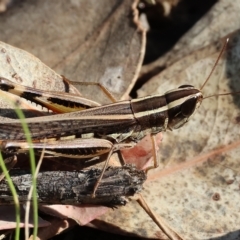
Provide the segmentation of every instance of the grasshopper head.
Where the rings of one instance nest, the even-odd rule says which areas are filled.
[[[200,105],[203,99],[203,96],[200,90],[197,89],[190,85],[182,85],[177,89],[167,92],[165,95],[168,106],[168,118],[169,116],[168,125],[168,129],[176,129],[182,127],[188,120],[195,111]]]

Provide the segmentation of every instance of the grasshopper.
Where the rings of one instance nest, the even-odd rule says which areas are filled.
[[[70,149],[80,149],[80,154],[67,156],[71,157],[83,158],[92,157],[108,152],[106,167],[110,157],[114,151],[127,147],[131,147],[149,133],[153,136],[159,132],[178,128],[184,125],[201,103],[203,98],[202,93],[197,89],[189,85],[185,85],[161,95],[152,96],[109,104],[108,105],[98,106],[84,110],[73,112],[33,118],[28,118],[25,120],[28,125],[33,142],[31,147],[35,149],[41,149],[45,148],[46,153],[58,156],[66,156]],[[0,123],[1,130],[0,134],[1,148],[4,152],[15,153],[28,150],[30,146],[25,142],[26,138],[19,120],[10,120]],[[49,96],[44,93],[27,87],[21,94],[27,96],[28,100],[38,103],[39,96]],[[0,78],[0,89],[15,94],[20,86],[11,82],[5,78]],[[62,138],[72,136],[74,139],[68,140]],[[57,97],[54,93],[50,93],[52,99]],[[47,138],[46,144],[40,141]],[[85,155],[81,152],[84,147]],[[69,99],[72,96],[68,95]]]
[[[28,126],[33,143],[29,146],[26,141],[26,137],[19,120],[9,120],[0,123],[0,144],[1,150],[7,153],[15,154],[23,151],[27,151],[30,147],[38,150],[45,148],[45,152],[49,155],[56,156],[61,156],[73,158],[92,158],[108,152],[108,155],[101,175],[94,188],[93,197],[112,154],[112,153],[122,148],[131,147],[149,133],[153,137],[158,133],[163,131],[176,129],[182,127],[189,119],[200,105],[203,99],[203,95],[201,91],[210,77],[218,62],[227,44],[225,44],[209,76],[204,83],[200,90],[190,85],[183,85],[176,89],[169,91],[162,95],[157,95],[117,102],[101,106],[96,102],[71,94],[64,94],[53,92],[48,92],[22,86],[14,83],[0,76],[0,90],[9,92],[46,107],[52,107],[60,113],[61,106],[67,107],[73,105],[82,108],[80,110],[48,116],[29,118],[25,120]],[[158,165],[155,158],[154,165],[154,169]],[[65,139],[71,136],[71,139]]]

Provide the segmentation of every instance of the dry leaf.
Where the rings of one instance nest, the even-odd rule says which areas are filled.
[[[39,229],[38,232],[37,240],[44,239],[49,239],[55,236],[56,235],[58,235],[64,231],[75,226],[76,224],[76,222],[70,219],[66,219],[52,218],[48,218],[48,220],[51,224],[50,226],[42,228]],[[32,235],[29,239],[30,240],[34,239]]]
[[[33,2],[29,0],[17,3],[8,12],[0,17],[0,23],[1,41],[2,41],[25,50],[40,58],[47,65],[59,73],[64,75],[69,79],[73,81],[90,82],[99,82],[109,90],[117,100],[124,96],[126,98],[137,78],[142,63],[145,45],[145,35],[142,31],[138,31],[133,22],[133,18],[132,1],[119,1],[105,0],[98,3],[95,1],[84,0],[70,1],[46,1],[41,0]],[[85,96],[90,97],[94,96],[96,101],[109,102],[99,89],[92,87],[84,89]]]
[[[70,218],[74,220],[80,225],[85,225],[94,219],[103,214],[107,212],[110,209],[107,207],[103,207],[91,205],[87,206],[81,206],[63,205],[59,205],[55,204],[57,205],[43,205],[38,208],[43,212],[47,213],[48,215],[55,216],[62,219]]]
[[[1,214],[0,219],[0,230],[13,229],[17,228],[16,227],[16,219],[15,208],[12,206],[0,206],[0,210]],[[39,217],[38,219],[39,227],[45,227],[50,225],[51,224],[47,221]],[[21,214],[20,227],[24,227],[24,213],[25,211],[23,207],[21,207],[20,210]],[[33,217],[32,214],[29,220],[29,227],[33,227]]]

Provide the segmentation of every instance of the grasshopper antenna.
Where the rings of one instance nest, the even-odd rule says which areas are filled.
[[[227,38],[222,49],[221,50],[221,51],[212,69],[209,75],[205,81],[200,89],[201,90],[202,90],[212,75],[214,71],[215,70],[218,63],[222,55],[226,48],[229,41],[229,38]]]
[[[210,98],[216,96],[222,96],[229,95],[240,94],[240,91],[235,92],[223,93],[211,95],[203,98],[204,99]]]
[[[201,91],[205,85],[210,78],[218,63],[223,53],[224,52],[229,41],[229,38],[227,38],[225,43],[214,65],[214,66],[211,71],[208,77],[205,81],[201,88]],[[233,92],[223,93],[211,95],[203,98],[204,99],[210,98],[216,96],[223,96],[236,94],[240,94],[240,91],[235,91],[237,92]]]

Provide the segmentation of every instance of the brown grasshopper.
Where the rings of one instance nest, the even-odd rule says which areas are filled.
[[[34,148],[36,151],[44,148],[47,155],[68,157],[73,158],[92,158],[108,152],[108,155],[101,175],[94,188],[93,195],[94,195],[111,156],[113,152],[122,148],[131,147],[149,133],[152,137],[160,132],[179,128],[184,125],[200,105],[203,99],[203,94],[200,90],[190,85],[183,85],[176,89],[169,91],[164,94],[117,102],[111,104],[100,106],[96,102],[71,94],[67,94],[37,90],[29,87],[24,87],[14,83],[4,78],[0,77],[0,90],[8,92],[17,95],[45,107],[52,107],[60,113],[62,107],[77,106],[81,108],[80,110],[48,116],[30,118],[24,119],[28,126],[33,143],[30,146],[26,141],[26,137],[19,120],[11,120],[0,122],[0,145],[3,152],[15,154]],[[201,88],[203,88],[214,70],[224,50],[224,47],[219,56],[211,73]],[[155,158],[154,167],[157,167],[157,162]],[[66,139],[66,137],[71,137],[71,139]]]

